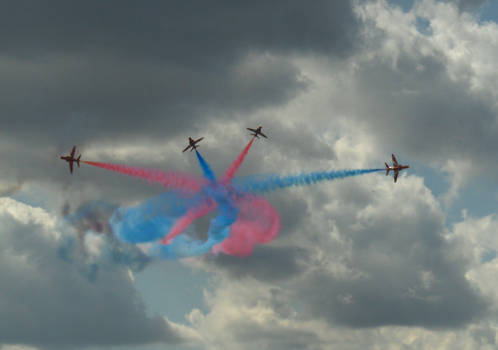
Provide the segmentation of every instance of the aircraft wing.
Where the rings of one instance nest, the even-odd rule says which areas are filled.
[[[72,175],[73,171],[73,161],[69,161],[70,172]]]
[[[71,158],[74,158],[76,147],[77,146],[73,146],[71,153]]]
[[[183,152],[187,151],[190,147],[190,145],[189,145],[181,152]]]
[[[254,133],[258,132],[256,130],[251,128],[248,128],[246,129],[252,132],[256,132]]]
[[[202,141],[204,137],[203,137],[199,138],[199,139],[194,141],[194,143],[197,143],[201,141],[201,139]]]
[[[268,138],[266,135],[261,132],[259,132],[259,134],[266,138]]]
[[[393,164],[394,166],[398,166],[398,163],[396,157],[395,158],[394,154],[392,154],[392,158]]]
[[[396,183],[399,173],[399,170],[395,170],[394,175],[394,182]]]

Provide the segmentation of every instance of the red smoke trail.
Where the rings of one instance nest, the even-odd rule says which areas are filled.
[[[231,166],[227,169],[223,178],[221,182],[225,184],[229,182],[234,176],[236,172],[237,172],[254,141],[254,136],[246,146],[242,152],[237,158]]]
[[[215,201],[210,203],[204,203],[199,207],[194,208],[189,210],[187,214],[178,219],[174,226],[172,227],[167,236],[162,239],[161,244],[169,244],[173,238],[180,234],[191,224],[197,219],[205,215],[206,215],[217,207]],[[237,171],[244,160],[251,146],[254,141],[253,137],[246,146],[242,152],[233,163],[226,171],[222,181],[220,182],[223,184],[227,184],[233,177]],[[200,161],[203,161],[201,156]],[[198,157],[200,156],[197,152]],[[206,167],[206,165],[202,167]]]
[[[241,257],[248,256],[252,253],[255,244],[261,244],[270,242],[277,236],[280,230],[280,216],[272,206],[264,198],[248,195],[239,200],[237,206],[239,210],[237,221],[231,225],[230,232],[230,236],[220,243],[214,246],[212,250],[213,253],[223,252],[232,255]]]
[[[178,235],[182,233],[190,224],[198,218],[206,215],[217,207],[216,202],[212,201],[208,203],[204,203],[199,207],[189,209],[186,215],[177,220],[175,224],[170,230],[167,236],[162,239],[161,242],[163,244],[170,244],[173,239]]]
[[[135,177],[139,177],[149,181],[151,183],[157,183],[168,188],[176,188],[194,192],[198,192],[205,182],[205,180],[200,180],[192,175],[176,172],[165,172],[158,170],[145,169],[115,164],[87,161],[83,161],[83,163],[120,173]]]

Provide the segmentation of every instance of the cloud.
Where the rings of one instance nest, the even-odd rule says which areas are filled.
[[[147,5],[138,6],[130,1],[124,1],[119,8],[96,1],[91,1],[75,6],[69,6],[61,0],[48,7],[29,0],[29,8],[25,3],[3,8],[1,17],[10,38],[2,43],[3,50],[13,54],[34,53],[57,50],[66,51],[91,48],[118,53],[126,52],[133,57],[148,57],[152,59],[171,60],[183,63],[204,61],[213,64],[208,58],[230,56],[230,52],[255,47],[274,49],[285,51],[304,50],[337,51],[350,49],[356,25],[351,3],[347,1],[339,1],[332,3],[321,1],[305,5],[298,1],[278,1],[270,4],[264,1],[254,1],[243,6],[237,5],[229,1],[222,1],[208,5],[201,1],[194,1],[187,5],[155,1]],[[31,26],[19,26],[18,23],[31,23]]]
[[[286,279],[294,277],[304,271],[299,261],[300,257],[306,259],[305,253],[298,248],[290,246],[276,247],[258,246],[252,255],[246,258],[236,257],[222,254],[215,258],[208,257],[202,262],[214,264],[214,269],[226,270],[230,278],[237,279],[243,279],[250,276],[262,281],[275,281],[281,279]]]
[[[223,348],[244,349],[259,347],[277,349],[291,347],[306,349],[355,349],[400,348],[421,349],[432,348],[449,349],[460,347],[491,349],[496,343],[496,286],[497,248],[495,234],[497,223],[494,216],[466,219],[449,231],[445,229],[445,218],[438,203],[419,178],[408,176],[394,188],[388,178],[373,186],[379,179],[365,179],[351,187],[342,184],[333,190],[327,189],[330,203],[319,211],[310,208],[310,221],[319,223],[312,230],[299,232],[300,241],[294,235],[294,244],[302,250],[300,270],[289,269],[293,276],[279,274],[280,268],[276,261],[260,255],[261,261],[248,265],[235,261],[237,267],[211,266],[212,272],[221,267],[220,273],[206,293],[207,311],[194,310],[187,316],[198,338],[209,349]],[[351,193],[353,198],[363,196],[363,200],[349,203],[346,193]],[[329,218],[334,224],[330,227],[317,217]],[[383,196],[370,196],[372,186]],[[266,275],[261,273],[261,265],[266,265]],[[273,274],[283,278],[267,278]]]
[[[0,45],[0,73],[3,78],[0,84],[1,125],[7,132],[2,135],[0,154],[3,160],[2,179],[61,184],[69,196],[74,196],[81,188],[85,194],[123,196],[117,202],[154,191],[119,177],[77,168],[78,188],[74,188],[58,157],[76,143],[86,159],[86,149],[95,160],[117,160],[112,157],[104,158],[134,146],[161,151],[166,143],[170,146],[157,156],[157,152],[141,152],[140,165],[178,167],[184,167],[184,159],[171,154],[182,148],[186,136],[202,132],[213,122],[218,125],[246,118],[251,113],[284,105],[309,88],[308,82],[291,59],[296,55],[313,55],[317,53],[333,57],[348,57],[356,50],[359,24],[350,1],[321,1],[305,4],[298,1],[284,1],[274,2],[254,1],[243,6],[227,1],[207,5],[201,1],[185,5],[157,2],[139,6],[131,2],[122,2],[118,8],[93,1],[70,7],[61,0],[46,6],[30,1],[0,9],[5,39]],[[129,193],[122,193],[125,186]]]
[[[322,208],[320,216],[334,218],[333,233],[344,243],[342,254],[332,247],[338,243],[328,237],[325,230],[319,244],[313,247],[317,267],[310,269],[298,294],[300,300],[306,300],[309,316],[326,318],[331,322],[354,327],[367,327],[387,325],[415,325],[430,328],[437,327],[457,327],[470,322],[477,317],[482,317],[488,303],[465,278],[466,268],[462,261],[452,259],[449,246],[445,243],[444,217],[437,203],[419,178],[404,178],[395,188],[386,180],[374,187],[382,195],[368,198],[369,190],[366,186],[367,181],[363,180],[364,186],[342,187],[335,197],[339,204],[329,208]],[[355,203],[348,203],[346,192],[363,192],[363,201]],[[332,248],[336,256],[329,253]],[[451,309],[451,316],[446,312]]]
[[[283,295],[286,291],[276,288],[269,288],[250,279],[231,283],[225,280],[221,282],[215,292],[206,296],[206,301],[210,307],[209,313],[204,314],[196,308],[186,317],[198,332],[198,336],[207,349],[229,348],[234,349],[252,349],[256,347],[272,349],[316,349],[320,341],[310,326],[301,324],[295,320],[295,314]]]
[[[108,140],[111,136],[136,138],[143,137],[162,139],[190,129],[199,129],[208,119],[233,117],[237,112],[246,113],[266,107],[284,104],[307,87],[298,70],[284,55],[317,52],[335,56],[346,56],[353,52],[359,24],[348,0],[332,2],[320,1],[305,5],[297,1],[264,2],[254,1],[243,6],[227,1],[207,5],[200,0],[186,5],[158,2],[138,6],[131,2],[122,2],[118,8],[92,1],[76,6],[68,6],[62,0],[46,6],[31,2],[0,9],[6,40],[1,43],[0,70],[4,78],[0,87],[4,116],[0,122],[13,134],[30,136],[22,141],[28,146],[87,144],[94,140]]]
[[[260,260],[252,264],[224,259],[214,260],[210,268],[219,269],[230,278],[255,279],[262,284],[284,286],[294,291],[288,303],[297,302],[308,320],[323,319],[327,327],[345,327],[351,330],[373,327],[377,329],[410,329],[415,333],[458,339],[469,335],[458,331],[463,327],[488,329],[482,322],[490,315],[491,301],[467,275],[471,268],[465,258],[452,255],[453,245],[447,241],[447,217],[420,177],[404,176],[394,188],[390,179],[373,175],[361,178],[282,195],[283,201],[298,203],[304,207],[293,216],[291,211],[282,215],[284,220],[296,220],[289,233],[275,241],[257,256]],[[494,45],[486,51],[484,44],[495,26],[475,26],[476,22],[452,5],[423,1],[413,12],[406,14],[392,9],[383,1],[365,3],[358,11],[367,26],[365,34],[370,39],[359,54],[341,63],[302,58],[294,60],[313,87],[300,95],[286,108],[275,112],[275,123],[285,118],[288,125],[304,116],[298,112],[303,101],[306,109],[315,111],[306,126],[322,137],[316,144],[330,145],[333,151],[316,158],[331,167],[364,166],[374,161],[378,154],[390,154],[393,149],[400,150],[403,157],[433,164],[442,164],[451,158],[456,172],[471,159],[493,170],[496,162],[486,163],[485,158],[494,159],[496,109],[488,92],[492,82],[486,77],[484,61],[493,62]],[[255,151],[263,165],[279,170],[308,166],[309,154],[296,152],[291,158],[285,152]],[[428,20],[431,34],[421,33],[417,27],[417,16]],[[297,248],[298,254],[291,253],[281,256],[277,253],[282,246]],[[289,268],[288,274],[277,261],[285,261]],[[474,53],[482,50],[485,57],[482,61]],[[461,26],[452,31],[451,21],[456,21]],[[305,143],[297,132],[295,144]],[[464,45],[474,48],[467,51]]]
[[[0,183],[0,197],[3,197],[10,196],[18,192],[22,189],[24,183],[20,182],[15,183],[8,181]]]
[[[498,47],[488,38],[498,31],[495,24],[477,24],[475,18],[465,13],[461,14],[450,4],[425,0],[417,3],[413,11],[406,13],[389,7],[384,1],[370,2],[358,8],[358,13],[367,25],[365,33],[371,40],[362,55],[356,57],[348,70],[340,75],[347,83],[332,96],[334,102],[341,112],[368,126],[368,130],[377,137],[379,149],[387,151],[395,149],[413,159],[422,161],[443,162],[449,159],[470,160],[485,164],[482,171],[494,169],[496,155],[493,151],[497,138],[495,125],[497,117],[494,94],[496,82],[489,62],[494,62],[498,51]],[[419,17],[427,21],[430,33],[425,35],[416,28]]]
[[[199,341],[207,349],[229,348],[239,350],[252,349],[256,347],[274,349],[318,349],[329,350],[338,348],[347,350],[389,348],[402,348],[419,349],[436,348],[444,350],[460,347],[491,349],[495,341],[496,325],[484,322],[472,325],[464,329],[450,330],[431,330],[415,327],[404,327],[390,326],[362,329],[332,326],[320,319],[304,319],[298,311],[301,307],[300,302],[289,298],[289,287],[279,287],[249,279],[237,280],[223,279],[217,281],[215,290],[206,294],[206,302],[210,309],[206,313],[194,308],[187,318],[197,332],[191,334],[191,339]]]
[[[186,135],[207,136],[201,150],[217,172],[227,167],[245,143],[244,127],[262,124],[271,137],[256,144],[240,173],[283,172],[374,166],[394,151],[404,160],[413,160],[440,169],[440,164],[447,165],[453,180],[446,201],[456,200],[471,177],[496,175],[496,91],[497,25],[479,22],[466,10],[471,2],[448,3],[417,0],[411,12],[403,13],[383,1],[322,3],[307,4],[254,2],[243,6],[224,3],[133,8],[127,4],[117,8],[91,2],[70,7],[61,3],[51,8],[40,5],[30,14],[16,6],[0,11],[7,35],[0,62],[4,130],[10,130],[0,141],[0,155],[4,161],[1,178],[35,180],[58,196],[89,198],[112,197],[116,203],[131,203],[162,190],[130,179],[83,167],[71,178],[56,157],[76,142],[92,159],[198,172],[196,160],[179,154]],[[29,268],[53,282],[74,274],[83,306],[71,305],[66,309],[81,312],[80,324],[87,324],[98,306],[105,307],[101,294],[121,295],[107,310],[100,318],[128,336],[122,342],[137,343],[181,335],[210,349],[297,348],[319,349],[430,348],[494,348],[496,334],[494,280],[496,262],[492,237],[496,218],[469,218],[452,228],[443,209],[420,178],[409,172],[394,186],[388,177],[377,175],[277,193],[269,199],[282,215],[283,231],[271,245],[257,248],[247,261],[224,256],[194,261],[223,280],[207,295],[208,311],[193,310],[188,317],[193,327],[184,328],[157,318],[148,318],[141,307],[128,302],[136,298],[124,266],[107,267],[93,282],[88,278],[89,265],[79,260],[28,264]],[[4,226],[7,247],[41,259],[34,248],[57,253],[52,244],[29,240],[26,231],[46,232],[27,219]],[[82,344],[118,344],[117,337],[100,327],[90,343],[80,330],[61,336],[60,346],[68,346],[71,337]],[[40,289],[40,298],[66,300],[60,283],[49,283],[52,289]],[[22,343],[48,344],[32,327],[25,337],[13,332]],[[93,233],[84,236],[94,256],[101,252],[101,237]],[[128,312],[143,322],[130,325],[123,314]],[[35,315],[47,314],[49,306],[57,311],[57,305],[50,303]],[[18,287],[18,276],[3,279]],[[126,332],[135,326],[140,332]]]
[[[498,294],[495,287],[497,280],[495,276],[498,268],[498,240],[496,236],[496,232],[498,228],[498,221],[495,214],[486,216],[480,217],[467,216],[460,222],[455,223],[452,234],[447,237],[453,248],[453,254],[465,258],[470,266],[467,276],[484,294],[493,300],[491,320],[495,320],[498,315]]]
[[[99,276],[93,280],[84,273],[90,266],[76,254],[71,260],[61,259],[58,250],[67,233],[60,230],[56,219],[42,209],[29,206],[8,198],[1,198],[0,203],[0,212],[2,247],[0,251],[0,275],[2,282],[2,292],[0,298],[3,312],[0,318],[0,328],[2,332],[0,344],[25,344],[30,346],[60,348],[102,345],[140,344],[157,342],[178,343],[182,340],[167,320],[157,316],[147,317],[144,307],[133,286],[126,269],[118,265],[112,265],[100,270]]]
[[[472,177],[473,168],[471,160],[461,161],[454,161],[450,159],[446,163],[442,168],[444,172],[448,173],[450,180],[450,186],[447,192],[443,195],[441,199],[443,203],[448,208],[454,200],[459,197],[459,192],[466,184]]]
[[[0,348],[2,350],[37,350],[37,348],[28,346],[10,345],[5,345],[1,347]]]
[[[471,11],[475,10],[488,1],[489,0],[453,0],[449,2],[454,2],[458,7],[460,10],[467,11]]]
[[[289,304],[299,304],[300,316],[310,320],[322,319],[332,326],[346,326],[354,329],[389,326],[414,326],[432,329],[458,328],[486,318],[492,303],[467,276],[471,268],[463,255],[453,253],[454,245],[447,241],[446,217],[436,199],[424,184],[422,178],[404,175],[393,188],[392,179],[375,175],[328,184],[317,189],[323,196],[315,196],[311,189],[301,192],[307,204],[305,211],[297,214],[298,222],[281,241],[277,240],[266,247],[259,247],[249,259],[243,261],[222,256],[212,259],[207,258],[202,264],[211,263],[206,268],[231,280],[254,279],[269,286],[286,287]]]

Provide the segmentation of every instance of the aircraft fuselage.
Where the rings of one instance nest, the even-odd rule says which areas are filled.
[[[394,181],[396,184],[399,173],[401,170],[409,168],[409,165],[405,165],[399,164],[394,154],[392,154],[392,158],[393,164],[394,165],[390,166],[386,163],[388,162],[385,163],[386,168],[386,177],[392,169],[393,172],[394,174]]]
[[[409,165],[401,165],[393,167],[388,167],[388,170],[401,170],[406,169],[410,167]]]
[[[259,138],[259,136],[264,136],[262,137],[267,138],[267,136],[266,135],[262,133],[262,126],[258,126],[256,129],[248,128],[246,129],[249,130],[251,133],[251,135],[257,138]]]
[[[198,147],[200,146],[198,145],[197,144],[205,137],[198,138],[200,139],[195,140],[190,137],[189,138],[189,143],[187,147],[183,150],[183,152],[187,151],[189,148],[191,152],[192,151]]]

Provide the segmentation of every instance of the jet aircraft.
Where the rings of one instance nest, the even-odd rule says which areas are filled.
[[[190,151],[191,151],[199,147],[197,144],[198,143],[202,140],[203,140],[204,137],[202,137],[196,140],[193,140],[190,136],[189,139],[189,145],[181,152],[184,152],[191,148]]]
[[[386,176],[388,175],[390,170],[393,170],[394,174],[394,182],[396,183],[398,176],[400,171],[404,169],[409,168],[409,165],[406,165],[398,164],[397,160],[394,154],[392,154],[392,158],[393,166],[391,167],[386,163],[388,162],[385,163],[386,169]]]
[[[267,136],[261,132],[262,126],[258,126],[258,128],[256,129],[248,128],[246,129],[252,132],[251,135],[257,137],[255,138],[259,138],[259,136],[257,135],[264,136],[262,137],[267,138]]]
[[[76,149],[76,146],[73,146],[71,153],[69,156],[61,156],[60,159],[67,161],[69,164],[70,173],[72,174],[73,172],[73,163],[76,162],[79,168],[80,166],[80,162],[81,154],[77,157],[79,158],[74,158]]]

